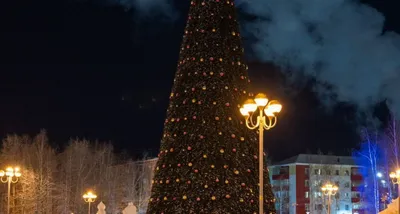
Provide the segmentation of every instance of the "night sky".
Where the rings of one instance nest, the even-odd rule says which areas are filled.
[[[11,133],[24,134],[34,134],[43,129],[47,130],[52,144],[62,149],[70,137],[77,137],[112,142],[118,151],[124,150],[133,155],[137,155],[146,150],[155,156],[158,151],[168,99],[174,76],[181,38],[183,33],[189,1],[179,0],[180,4],[175,3],[180,15],[175,21],[161,19],[157,17],[140,17],[135,9],[126,10],[119,6],[103,6],[96,1],[76,2],[69,0],[42,0],[36,1],[22,0],[2,2],[0,9],[0,135],[4,136]],[[285,107],[279,118],[279,125],[267,134],[266,147],[274,160],[280,160],[299,153],[316,152],[318,148],[325,152],[331,151],[337,154],[348,154],[359,142],[357,132],[358,124],[353,107],[345,104],[326,110],[311,89],[313,85],[312,81],[305,87],[297,87],[286,82],[285,78],[275,66],[249,59],[250,74],[254,83],[254,92],[263,91],[282,102]],[[395,13],[395,1],[371,0],[370,4],[386,16],[386,29],[400,32],[400,26]],[[246,46],[252,42],[246,40]]]

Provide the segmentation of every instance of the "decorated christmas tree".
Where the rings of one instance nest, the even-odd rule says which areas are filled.
[[[153,181],[152,192],[147,212],[149,214],[247,214],[258,213],[258,140],[255,132],[247,129],[244,123],[244,119],[239,112],[240,105],[251,95],[248,91],[249,81],[246,65],[244,59],[234,2],[225,0],[192,0],[187,23],[181,48],[178,66],[170,99],[158,161]],[[265,184],[264,189],[265,213],[275,213],[274,198],[268,176],[269,171],[265,170]]]

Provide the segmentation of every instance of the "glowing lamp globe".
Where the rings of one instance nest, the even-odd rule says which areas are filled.
[[[396,177],[396,173],[392,172],[389,174],[389,177],[393,179],[394,178]]]
[[[278,101],[274,100],[272,101],[268,104],[267,108],[264,109],[265,114],[270,117],[276,116],[275,115],[275,114],[280,112],[282,108],[282,106]]]
[[[249,99],[244,103],[243,108],[248,112],[252,112],[256,111],[257,107],[257,105],[254,100],[250,99]]]
[[[266,106],[268,103],[268,99],[266,95],[262,93],[260,93],[256,95],[254,99],[254,100],[257,105],[257,106],[262,107]]]
[[[249,112],[243,107],[241,108],[240,109],[240,113],[244,116],[249,116]]]

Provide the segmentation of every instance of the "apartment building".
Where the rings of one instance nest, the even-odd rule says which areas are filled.
[[[322,193],[321,187],[328,182],[337,185],[339,188],[337,194],[331,197],[331,213],[342,214],[364,214],[361,201],[361,190],[364,185],[362,176],[360,172],[360,167],[356,165],[352,157],[342,156],[300,154],[278,163],[269,166],[269,171],[271,182],[276,198],[276,206],[278,214],[319,214],[326,213],[328,202],[328,197]]]

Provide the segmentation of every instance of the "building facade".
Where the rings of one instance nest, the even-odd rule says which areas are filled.
[[[360,167],[356,165],[352,157],[340,156],[317,155],[301,154],[278,163],[269,166],[269,171],[271,182],[276,199],[277,214],[319,214],[326,213],[328,202],[328,197],[322,193],[321,188],[324,184],[329,183],[334,184],[339,187],[338,193],[331,197],[331,213],[340,214],[363,214],[361,195],[363,186],[364,188],[363,178],[360,172]]]

